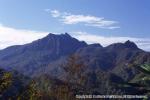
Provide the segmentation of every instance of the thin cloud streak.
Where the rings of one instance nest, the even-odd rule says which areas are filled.
[[[67,12],[61,12],[57,10],[53,10],[47,9],[45,11],[51,14],[52,17],[57,18],[58,18],[58,19],[61,23],[69,25],[76,24],[83,24],[85,26],[90,26],[99,28],[108,29],[113,29],[120,28],[120,26],[118,26],[118,24],[119,22],[111,20],[108,20],[103,17],[98,17],[90,15],[81,15],[83,14],[79,15],[75,15]]]
[[[53,17],[59,17],[60,16],[60,12],[56,10],[55,10],[51,11],[52,18]]]

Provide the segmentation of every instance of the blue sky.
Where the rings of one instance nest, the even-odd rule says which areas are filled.
[[[104,45],[104,46],[115,42],[123,42],[129,39],[137,43],[140,48],[150,51],[150,28],[149,30],[150,22],[150,1],[148,0],[0,0],[0,36],[4,38],[0,40],[0,47],[3,48],[10,45],[27,43],[35,39],[40,38],[48,34],[48,32],[60,33],[69,32],[73,36],[81,40],[85,40],[90,43],[98,42]],[[8,37],[9,35],[9,39],[3,39]]]

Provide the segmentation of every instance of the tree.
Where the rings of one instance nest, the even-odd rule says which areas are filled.
[[[66,73],[66,78],[68,82],[72,83],[76,83],[82,85],[84,84],[85,78],[84,71],[85,73],[84,69],[85,71],[86,66],[83,61],[80,60],[82,60],[80,56],[76,54],[71,55],[67,60],[67,64],[66,62],[63,66],[63,68]]]
[[[0,80],[0,93],[2,96],[4,92],[5,93],[8,88],[9,90],[9,88],[12,84],[13,80],[12,75],[10,72],[4,72]]]

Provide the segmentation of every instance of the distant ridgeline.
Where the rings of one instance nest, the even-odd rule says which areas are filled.
[[[49,35],[43,38],[24,45],[18,45],[9,47],[0,51],[0,64],[1,68],[0,73],[0,99],[5,100],[11,99],[14,100],[18,99],[19,100],[75,100],[76,94],[83,94],[114,95],[143,95],[150,96],[150,52],[146,52],[138,48],[134,42],[128,41],[124,43],[115,43],[110,45],[106,47],[103,47],[99,44],[88,44],[83,41],[80,41],[72,37],[68,34],[63,34],[57,35],[49,33]]]

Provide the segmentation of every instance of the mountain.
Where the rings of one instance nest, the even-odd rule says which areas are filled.
[[[89,94],[108,95],[112,94],[119,95],[125,94],[130,95],[134,94],[139,95],[146,95],[150,94],[149,84],[150,80],[149,76],[150,52],[146,52],[143,50],[139,49],[135,43],[129,40],[124,43],[115,43],[105,47],[97,43],[95,44],[88,44],[83,41],[80,41],[72,37],[68,33],[57,35],[51,33],[43,38],[24,45],[18,45],[9,47],[0,51],[0,92],[2,93],[2,97],[0,99],[5,99],[10,98],[14,99],[19,98],[19,99],[28,100],[32,98],[39,100],[50,100],[48,99],[57,100],[76,100],[75,95],[78,94]]]
[[[69,55],[73,54],[77,49],[87,46],[88,45],[84,42],[78,41],[77,39],[73,38],[68,34],[55,35],[50,33],[49,35],[43,38],[28,44],[15,46],[12,46],[0,51],[0,66],[2,66],[2,68],[9,69],[13,69],[28,75],[32,73],[37,69],[40,67],[46,66],[51,62],[55,61],[60,58]]]
[[[135,69],[133,68],[128,68],[128,64],[130,64],[136,61],[140,64],[144,63],[145,62],[150,62],[150,53],[142,50],[137,47],[136,44],[130,41],[129,40],[124,43],[115,43],[110,45],[106,47],[103,47],[99,44],[91,44],[89,45],[82,41],[79,41],[68,34],[67,33],[63,34],[57,35],[50,33],[50,34],[43,38],[24,45],[12,46],[0,51],[0,67],[9,70],[16,70],[26,75],[30,76],[34,76],[39,75],[45,73],[56,76],[62,76],[63,72],[62,65],[66,62],[68,57],[73,54],[79,55],[80,59],[79,60],[83,62],[88,66],[85,70],[85,71],[89,71],[102,70],[108,72],[110,71],[118,75],[126,80],[128,80],[132,77],[137,73]]]

